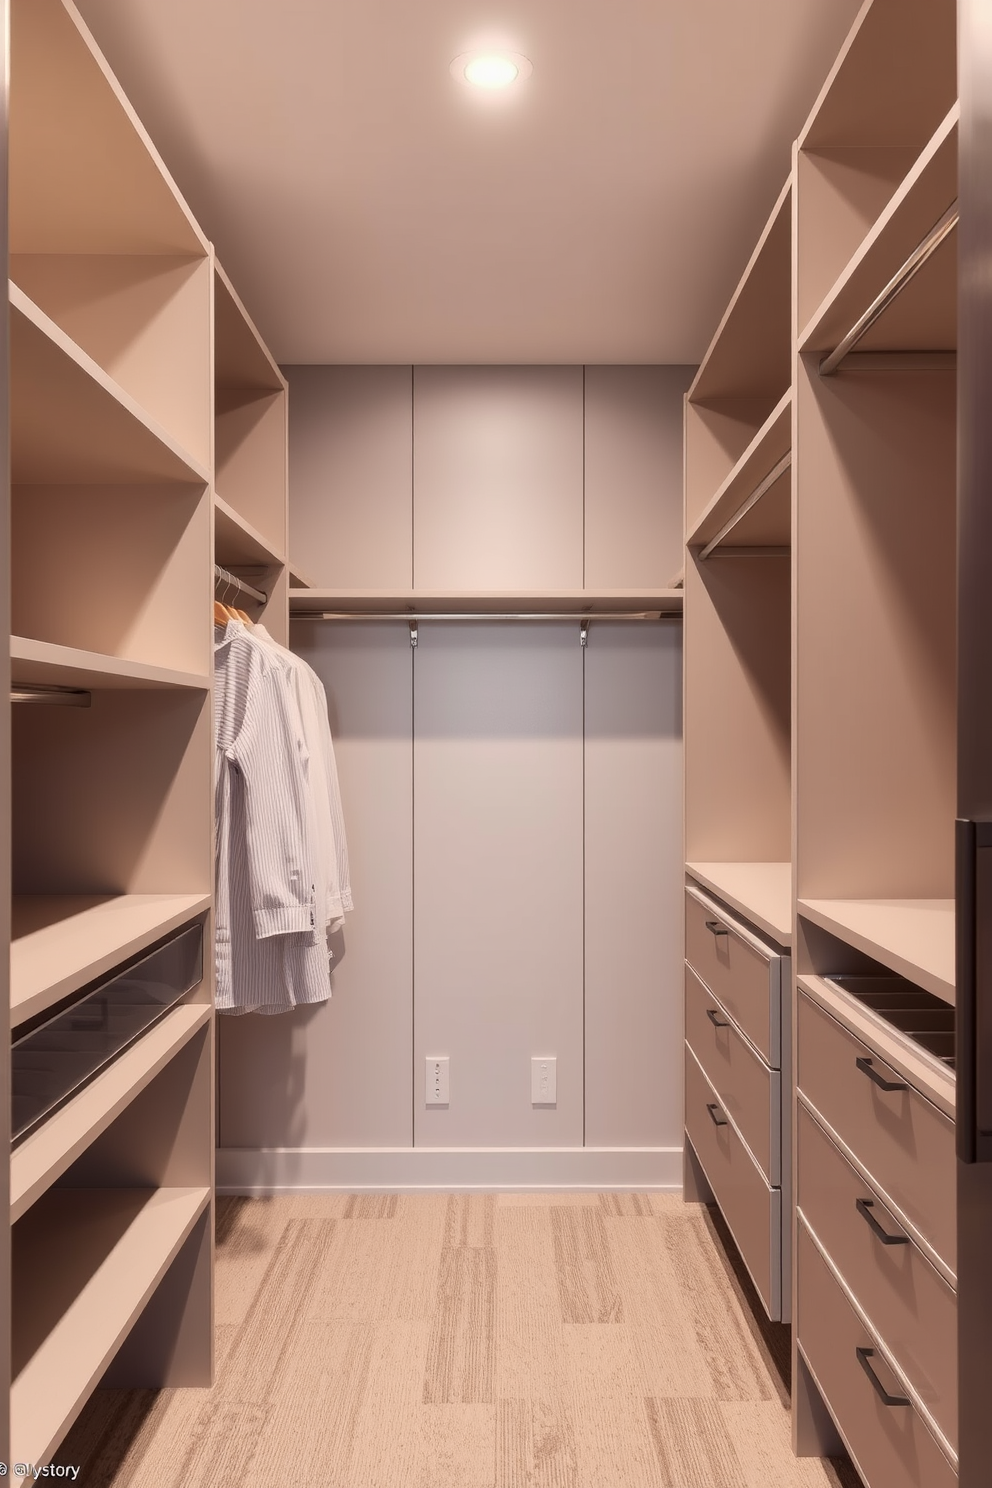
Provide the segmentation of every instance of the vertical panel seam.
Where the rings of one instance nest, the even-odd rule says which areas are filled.
[[[411,543],[410,556],[410,583],[413,590],[416,586],[416,571],[415,567],[416,543],[415,466],[415,366],[411,364],[410,391],[410,518],[411,523],[410,534]]]
[[[580,648],[582,675],[582,901],[582,1004],[581,1027],[582,1050],[582,1148],[587,1146],[587,1094],[588,1080],[586,1042],[587,957],[587,764],[586,758],[587,698],[586,692],[588,643],[587,647]]]
[[[411,1026],[411,1126],[410,1145],[412,1151],[416,1146],[416,1119],[418,1082],[417,1073],[416,1010],[416,829],[415,782],[416,696],[415,692],[416,672],[416,648],[410,643],[410,681],[411,689],[410,706],[410,751],[411,875],[411,1006],[410,1010]]]
[[[586,395],[586,367],[583,363],[582,370],[582,587],[585,591],[587,566],[586,549],[586,506],[587,502],[586,477],[587,412]],[[586,670],[583,664],[583,677]]]

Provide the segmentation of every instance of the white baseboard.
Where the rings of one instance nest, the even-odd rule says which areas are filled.
[[[682,1186],[682,1148],[457,1149],[423,1148],[381,1149],[336,1149],[332,1148],[260,1149],[220,1148],[216,1155],[216,1191],[230,1195],[270,1195],[286,1192],[354,1191],[569,1190],[642,1191],[646,1190],[679,1191]]]

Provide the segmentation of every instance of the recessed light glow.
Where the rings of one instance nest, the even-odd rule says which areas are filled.
[[[485,54],[465,54],[456,58],[452,63],[450,70],[455,77],[466,81],[478,88],[493,91],[507,88],[517,81],[530,75],[532,67],[528,59],[513,53],[489,53]]]

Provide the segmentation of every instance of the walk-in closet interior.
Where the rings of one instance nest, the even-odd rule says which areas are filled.
[[[992,1477],[992,1135],[989,955],[992,773],[989,396],[992,389],[992,34],[983,0],[834,0],[576,5],[272,6],[229,0],[2,0],[8,296],[3,337],[10,718],[2,738],[11,1059],[3,1074],[10,1240],[0,1249],[0,1475],[140,1488],[292,1482],[326,1488],[986,1488]]]

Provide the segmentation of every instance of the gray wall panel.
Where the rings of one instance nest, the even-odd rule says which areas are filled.
[[[592,625],[586,658],[585,853],[586,869],[586,1141],[589,1146],[680,1146],[682,1122],[681,1067],[682,912],[681,781],[681,627],[680,623]]]
[[[347,827],[355,908],[334,944],[338,955],[331,1002],[319,1008],[270,1017],[221,1018],[221,1146],[402,1146],[411,1144],[412,938],[411,649],[406,625],[332,623],[293,621],[292,645],[319,673],[327,690]]]
[[[284,368],[290,384],[290,556],[316,586],[334,588],[406,588],[412,584],[412,447],[411,368],[399,366],[363,367],[299,366]]]
[[[578,367],[417,367],[414,371],[414,423],[415,587],[427,589],[550,589],[582,586],[582,369]]]
[[[417,1146],[526,1146],[582,1145],[582,663],[577,625],[447,624],[423,626],[415,666],[415,1129]],[[558,1103],[555,1109],[531,1107],[530,1057],[549,1054],[558,1058]],[[451,1101],[448,1109],[424,1107],[424,1057],[439,1054],[450,1056]]]
[[[590,588],[665,587],[682,566],[683,397],[696,368],[679,366],[590,366],[585,369],[585,585]]]

